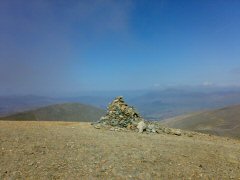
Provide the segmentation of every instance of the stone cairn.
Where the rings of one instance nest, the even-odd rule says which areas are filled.
[[[171,134],[179,136],[181,136],[182,132],[181,130],[177,129],[167,128],[160,125],[160,123],[156,122],[149,121],[145,121],[133,107],[127,105],[124,101],[122,96],[120,96],[115,98],[112,103],[110,103],[107,109],[107,114],[101,118],[98,122],[94,123],[91,124],[97,129],[106,128],[111,130],[112,131],[123,131],[130,130],[135,131],[141,133],[145,132],[148,133],[162,133]],[[189,134],[184,133],[187,135]]]
[[[108,109],[106,116],[102,117],[101,116],[100,122],[104,124],[113,126],[113,127],[117,126],[118,127],[131,129],[135,129],[140,121],[144,121],[143,120],[133,107],[130,107],[124,102],[123,97],[119,96],[121,97],[117,97],[113,102],[109,104]]]
[[[154,133],[156,132],[156,129],[154,125],[146,122],[133,107],[127,105],[124,101],[122,96],[120,96],[115,98],[112,103],[109,104],[107,113],[105,116],[101,117],[100,121],[99,121],[95,124],[95,128],[99,129],[103,126],[107,127],[111,127],[110,131],[111,130],[125,130],[123,129],[133,130],[137,131],[141,133],[146,130],[147,130]]]

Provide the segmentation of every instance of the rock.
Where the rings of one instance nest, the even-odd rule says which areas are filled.
[[[160,133],[158,134],[162,133],[162,130],[158,129],[157,128],[156,133]]]
[[[133,128],[133,127],[130,123],[127,127],[128,130],[132,130]]]
[[[101,129],[100,125],[96,125],[95,127],[94,125],[94,128],[99,129]]]
[[[171,133],[171,134],[179,136],[181,136],[181,131],[179,129],[175,129],[173,130],[172,128]]]
[[[168,128],[164,128],[163,131],[164,133],[169,134],[170,134],[171,130]]]
[[[109,131],[114,131],[116,129],[113,127],[109,129],[111,130]]]
[[[186,135],[189,137],[193,137],[193,133],[190,132]]]
[[[147,127],[144,121],[142,121],[138,123],[137,127],[139,131],[139,133],[142,133],[146,128]]]
[[[147,128],[150,132],[156,133],[156,129],[154,124],[149,124]]]

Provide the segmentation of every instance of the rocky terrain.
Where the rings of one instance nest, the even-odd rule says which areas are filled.
[[[109,104],[107,113],[99,121],[94,123],[74,122],[49,122],[25,121],[21,122],[17,121],[0,121],[0,179],[111,179],[214,179],[240,179],[240,141],[227,138],[222,138],[210,135],[170,128],[165,127],[156,122],[145,121],[137,112],[133,107],[127,105],[124,101],[122,97],[117,97],[113,102]]]
[[[131,130],[137,132],[142,133],[146,131],[146,133],[164,133],[178,135],[180,136],[183,132],[179,129],[173,129],[165,127],[164,127],[158,122],[148,121],[144,120],[141,116],[136,110],[135,108],[126,104],[122,96],[119,96],[114,99],[109,105],[107,109],[107,113],[106,115],[101,117],[99,121],[92,123],[96,129],[100,129],[103,128],[112,130],[121,131]],[[192,133],[184,132],[185,136],[186,135],[192,136]]]
[[[34,122],[0,121],[0,179],[240,179],[240,141],[227,138],[206,135],[197,133],[191,137],[184,135],[179,136],[163,133],[139,133],[132,131],[112,131],[104,129],[95,129],[89,123],[51,122]]]

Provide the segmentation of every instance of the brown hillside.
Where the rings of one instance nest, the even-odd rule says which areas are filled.
[[[0,117],[0,120],[27,121],[70,121],[75,122],[73,121],[86,122],[94,122],[100,119],[100,117],[104,115],[105,111],[99,108],[93,106],[77,103],[65,103],[61,104],[56,104],[43,107],[32,110],[21,112],[7,116],[3,117]]]
[[[0,179],[240,179],[240,141],[236,140],[200,134],[196,134],[192,137],[163,134],[141,134],[133,132],[119,132],[93,128],[89,123],[49,122],[32,122],[0,121]]]
[[[240,105],[236,105],[238,106],[232,106],[215,110],[189,114],[188,115],[180,116],[163,121],[163,124],[168,126],[170,127],[196,131],[206,133],[223,136],[227,136],[236,138],[240,138]]]

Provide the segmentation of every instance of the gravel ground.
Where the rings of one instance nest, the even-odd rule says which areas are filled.
[[[206,135],[202,134],[196,134],[192,137],[184,136],[178,136],[166,134],[141,134],[133,132],[119,132],[93,128],[89,123],[44,122],[18,122],[0,121],[0,179],[65,179],[69,180],[74,179],[175,179],[240,179],[240,141],[232,139]]]

